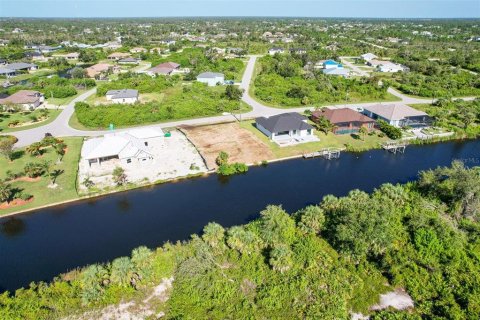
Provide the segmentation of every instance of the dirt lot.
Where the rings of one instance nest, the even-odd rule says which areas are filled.
[[[273,154],[267,145],[266,145],[252,133],[247,130],[242,128],[236,123],[228,123],[226,124],[204,126],[183,126],[181,129],[187,136],[190,140],[197,148],[206,161],[209,169],[216,168],[215,160],[220,151],[226,151],[230,156],[230,162],[253,163],[274,158]]]

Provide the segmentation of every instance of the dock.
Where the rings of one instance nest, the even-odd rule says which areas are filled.
[[[308,153],[303,154],[303,157],[306,159],[318,157],[323,157],[328,160],[333,159],[337,159],[340,157],[340,153],[342,149],[338,148],[326,148],[319,151]]]
[[[407,145],[407,142],[405,141],[390,141],[383,143],[382,146],[383,149],[395,154],[398,153],[404,153]]]

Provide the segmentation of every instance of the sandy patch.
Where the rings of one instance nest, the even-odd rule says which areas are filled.
[[[374,310],[381,310],[386,308],[391,307],[398,310],[402,310],[414,307],[414,303],[412,298],[408,294],[405,290],[400,288],[400,289],[380,295],[380,301],[378,304],[374,305],[369,309]]]
[[[263,143],[259,138],[249,131],[240,127],[238,123],[223,124],[203,126],[182,126],[181,131],[185,133],[189,139],[197,148],[205,160],[209,169],[214,169],[217,167],[215,160],[218,155],[221,151],[227,152],[230,156],[230,162],[253,163],[264,160],[274,159],[274,155],[268,146]]]
[[[159,303],[163,303],[167,301],[169,297],[169,290],[171,289],[174,278],[164,278],[158,286],[154,287],[151,294],[141,302],[130,301],[108,306],[100,310],[86,312],[80,315],[68,316],[62,320],[88,320],[92,319],[105,320],[141,320],[149,318],[156,319],[163,317],[166,314],[162,311],[155,311],[156,307]]]

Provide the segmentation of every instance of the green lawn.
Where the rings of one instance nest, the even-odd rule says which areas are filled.
[[[39,70],[29,73],[21,74],[17,76],[11,78],[12,81],[20,81],[29,79],[33,77],[41,77],[50,75],[54,73],[55,72],[49,69],[39,69]]]
[[[65,138],[64,140],[68,147],[68,149],[61,163],[56,164],[58,157],[51,147],[40,157],[33,157],[24,153],[24,149],[20,149],[17,153],[18,158],[10,163],[4,158],[0,158],[0,179],[4,179],[8,170],[16,173],[22,171],[26,163],[33,162],[51,161],[54,165],[54,169],[64,170],[63,174],[60,175],[57,180],[58,188],[52,189],[47,187],[50,183],[49,178],[43,177],[38,181],[31,182],[19,181],[12,182],[12,187],[20,189],[24,192],[34,196],[34,200],[24,205],[0,210],[0,215],[38,207],[45,205],[74,199],[78,197],[76,189],[76,184],[78,165],[83,138],[77,137],[73,138]]]
[[[63,98],[54,98],[48,97],[48,93],[45,93],[45,97],[48,104],[58,106],[63,106],[68,104],[73,100],[79,96],[87,91],[88,90],[78,89],[77,90],[77,94],[69,97]]]
[[[35,110],[35,111],[27,113],[22,112],[10,113],[0,113],[0,132],[5,133],[19,131],[33,128],[45,125],[51,122],[56,119],[58,115],[63,111],[61,110],[57,110],[49,109],[48,119],[42,121],[36,122],[32,122],[31,116],[35,116],[40,117],[40,109]],[[9,128],[7,124],[17,120],[27,125],[25,125],[13,128]]]
[[[365,136],[365,140],[357,139],[348,134],[342,135],[336,135],[330,132],[327,136],[322,132],[315,130],[315,134],[321,141],[298,144],[294,146],[282,147],[279,146],[254,127],[255,122],[253,121],[244,121],[240,123],[240,126],[252,132],[266,144],[270,147],[276,158],[282,158],[294,156],[317,151],[327,147],[345,148],[352,151],[363,151],[376,148],[379,148],[382,142],[388,141],[388,138],[384,137],[382,138],[375,134],[371,136]]]

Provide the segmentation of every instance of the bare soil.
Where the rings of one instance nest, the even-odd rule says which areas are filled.
[[[201,126],[182,126],[181,130],[195,146],[205,160],[209,169],[213,169],[217,168],[215,161],[216,158],[221,151],[227,152],[230,156],[229,161],[251,164],[252,163],[273,159],[274,155],[267,145],[266,145],[251,132],[242,128],[236,123],[228,123],[224,124]]]
[[[6,202],[0,203],[0,210],[18,206],[24,205],[33,201],[34,199],[33,197],[28,200],[16,199],[15,199],[10,202]]]

